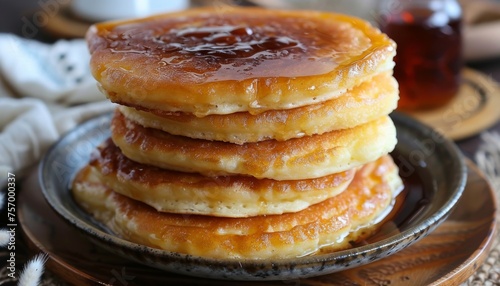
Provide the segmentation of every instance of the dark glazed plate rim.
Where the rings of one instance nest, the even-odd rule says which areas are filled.
[[[269,261],[250,260],[242,261],[209,259],[155,249],[127,241],[107,232],[105,228],[80,209],[74,201],[69,190],[70,183],[77,171],[86,164],[94,147],[109,136],[109,126],[111,114],[106,114],[87,121],[68,133],[50,148],[42,160],[39,169],[39,181],[44,197],[52,208],[63,218],[94,242],[112,252],[135,261],[172,272],[200,277],[241,280],[279,280],[311,277],[335,272],[366,264],[392,254],[412,244],[430,232],[446,219],[463,192],[466,181],[466,166],[463,157],[455,144],[428,127],[403,114],[393,113],[391,116],[397,128],[399,142],[396,148],[401,159],[408,161],[415,165],[428,167],[431,175],[440,172],[446,174],[445,178],[435,178],[435,198],[426,210],[420,213],[400,232],[372,243],[346,250],[297,258]],[[429,165],[431,163],[440,165]]]

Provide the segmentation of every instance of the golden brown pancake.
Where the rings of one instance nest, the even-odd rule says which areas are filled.
[[[91,55],[90,65],[92,73],[110,100],[123,105],[168,111],[180,111],[202,116],[210,114],[227,114],[243,111],[254,114],[269,110],[294,108],[333,99],[382,72],[392,70],[394,65],[395,43],[367,22],[350,16],[316,11],[283,11],[235,7],[222,11],[211,8],[194,9],[139,19],[101,23],[92,26],[86,35]]]
[[[192,138],[222,141],[239,144],[274,139],[280,141],[354,127],[376,119],[388,114],[396,108],[398,99],[398,86],[396,80],[392,77],[390,72],[384,72],[352,89],[339,97],[325,102],[287,110],[271,110],[254,115],[247,112],[241,112],[224,115],[210,115],[203,117],[197,117],[193,114],[178,112],[167,112],[156,109],[152,110],[140,110],[120,105],[120,110],[127,118],[144,126],[162,130],[171,134],[185,136]]]
[[[216,176],[234,174],[279,180],[291,180],[316,178],[348,170],[374,160],[392,151],[396,144],[396,129],[391,119],[387,116],[353,128],[334,131],[318,135],[308,136],[282,141],[270,140],[239,145],[225,142],[202,140],[173,135],[156,129],[146,128],[127,119],[117,110],[111,124],[112,139],[121,150],[125,156],[137,162],[177,171],[202,173],[207,176]]]
[[[107,140],[94,153],[90,162],[90,166],[93,176],[99,177],[103,184],[121,194],[149,205],[160,211],[173,213],[196,214],[230,217],[243,217],[260,215],[279,214],[300,211],[313,204],[323,201],[340,193],[345,190],[354,177],[355,169],[315,179],[301,180],[278,181],[267,179],[258,179],[247,176],[207,177],[194,173],[187,173],[172,171],[134,162],[123,155],[111,140]]]
[[[298,212],[279,215],[260,216],[245,218],[225,218],[208,216],[172,214],[159,212],[143,203],[133,200],[114,192],[103,184],[88,166],[80,171],[74,182],[72,191],[77,202],[98,220],[124,239],[140,244],[169,251],[208,258],[225,259],[277,259],[298,257],[313,253],[328,245],[329,251],[348,247],[350,241],[356,241],[362,227],[366,227],[367,232],[390,210],[392,201],[402,185],[397,168],[389,156],[384,156],[377,161],[367,164],[357,172],[354,179],[348,189],[337,196]]]

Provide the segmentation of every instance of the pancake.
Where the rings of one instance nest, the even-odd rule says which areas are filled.
[[[316,178],[345,171],[372,161],[393,150],[396,144],[396,129],[391,119],[387,116],[353,128],[334,131],[318,135],[308,136],[282,141],[270,140],[239,145],[225,142],[202,140],[173,135],[156,129],[146,128],[127,119],[117,110],[111,124],[111,135],[114,142],[128,158],[137,162],[166,169],[187,172],[195,172],[209,176],[217,176],[234,174],[279,180],[295,180]]]
[[[140,108],[187,112],[200,117],[210,114],[228,114],[238,112],[260,113],[267,110],[289,109],[321,102],[341,96],[344,92],[382,72],[392,70],[394,65],[395,43],[366,21],[346,15],[314,11],[284,11],[236,7],[226,9],[222,12],[213,8],[201,8],[138,19],[100,23],[92,26],[86,36],[91,56],[90,65],[92,74],[100,84],[102,90],[111,101],[124,105]]]
[[[279,214],[300,211],[313,204],[323,201],[340,193],[345,190],[354,177],[355,169],[315,179],[303,180],[278,181],[267,179],[258,179],[247,176],[207,177],[194,173],[186,173],[167,170],[137,163],[125,157],[111,140],[106,140],[93,155],[90,164],[93,176],[99,177],[103,184],[121,194],[149,205],[160,211],[173,213],[196,214],[230,217],[244,217],[260,215]]]
[[[241,112],[224,115],[209,115],[201,118],[189,113],[175,112],[167,112],[156,109],[152,110],[141,110],[123,106],[119,107],[121,112],[129,119],[138,123],[143,126],[162,130],[171,134],[185,136],[198,139],[222,141],[240,144],[248,142],[255,142],[273,139],[280,141],[354,127],[376,119],[388,114],[396,108],[398,100],[398,86],[396,80],[392,77],[390,72],[385,72],[356,87],[337,98],[325,102],[287,110],[271,110],[254,115],[247,112]]]
[[[397,168],[389,156],[385,156],[374,162],[366,164],[356,174],[348,189],[337,196],[298,212],[279,215],[261,216],[246,218],[224,218],[208,216],[161,213],[144,204],[121,195],[106,187],[88,166],[82,169],[75,179],[72,190],[75,199],[83,208],[108,227],[116,234],[132,242],[168,251],[216,259],[249,259],[253,260],[293,258],[316,252],[323,247],[328,246],[329,251],[345,248],[349,246],[349,241],[354,241],[373,231],[374,224],[386,216],[391,207],[394,198],[402,187]]]

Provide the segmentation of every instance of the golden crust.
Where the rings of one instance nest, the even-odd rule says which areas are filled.
[[[187,173],[171,171],[137,163],[125,157],[111,140],[106,140],[93,155],[89,164],[92,171],[108,187],[125,196],[145,203],[162,212],[194,214],[229,217],[244,217],[260,215],[279,214],[300,211],[313,204],[323,201],[340,193],[345,190],[354,177],[355,169],[315,179],[306,180],[278,181],[267,179],[258,179],[247,176],[207,177],[194,173]]]
[[[162,168],[186,172],[195,172],[210,176],[235,174],[279,180],[311,179],[342,172],[369,162],[393,150],[396,144],[396,129],[391,119],[387,116],[353,128],[283,141],[270,140],[240,145],[224,142],[193,139],[181,136],[175,136],[159,130],[143,127],[127,119],[117,110],[111,124],[111,132],[113,141],[127,157],[134,161]]]
[[[395,44],[385,35],[365,21],[345,15],[312,11],[284,11],[237,7],[225,9],[224,13],[212,8],[202,8],[132,20],[101,23],[91,27],[87,35],[91,56],[90,66],[92,73],[110,100],[119,104],[166,111],[180,111],[202,116],[210,114],[227,114],[243,111],[254,114],[273,109],[288,109],[320,102],[338,97],[344,92],[382,72],[390,70],[394,67]]]
[[[203,117],[198,117],[194,115],[180,112],[164,112],[160,110],[140,110],[120,105],[120,110],[127,118],[136,122],[143,126],[162,130],[175,135],[187,136],[191,138],[229,142],[239,144],[274,139],[280,141],[349,128],[374,120],[390,113],[396,108],[398,100],[398,86],[396,80],[392,77],[390,72],[385,72],[356,87],[337,98],[325,102],[287,110],[271,110],[254,115],[247,112],[242,112],[224,115],[210,115]]]
[[[348,241],[355,241],[360,232],[356,231],[363,227],[368,229],[391,209],[391,202],[402,187],[397,168],[389,156],[385,156],[374,162],[365,165],[358,172],[348,189],[337,196],[299,212],[280,215],[260,216],[245,218],[224,218],[207,216],[161,213],[146,205],[118,194],[107,188],[93,175],[88,166],[81,170],[74,182],[72,191],[76,200],[80,205],[117,234],[133,242],[170,251],[209,258],[224,259],[277,259],[297,257],[313,253],[326,246],[330,251],[348,247]]]

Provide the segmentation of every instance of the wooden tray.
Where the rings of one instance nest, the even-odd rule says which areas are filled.
[[[240,285],[281,285],[291,283],[305,285],[455,285],[467,279],[482,263],[488,254],[496,231],[495,211],[496,206],[494,193],[479,169],[469,161],[468,182],[463,195],[455,209],[445,222],[429,235],[410,247],[383,259],[364,266],[333,274],[300,280],[265,282],[236,282]],[[32,174],[27,180],[19,195],[18,215],[25,239],[34,253],[44,252],[50,255],[47,265],[48,269],[67,282],[79,285],[166,285],[234,285],[235,281],[227,281],[203,279],[173,274],[128,261],[114,255],[92,244],[85,236],[62,220],[48,205],[42,195],[36,174]]]
[[[407,112],[407,114],[432,127],[453,140],[461,140],[473,136],[490,127],[500,120],[500,114],[499,110],[500,100],[500,86],[490,77],[480,72],[466,68],[462,72],[463,82],[456,97],[448,105],[432,110]]]

